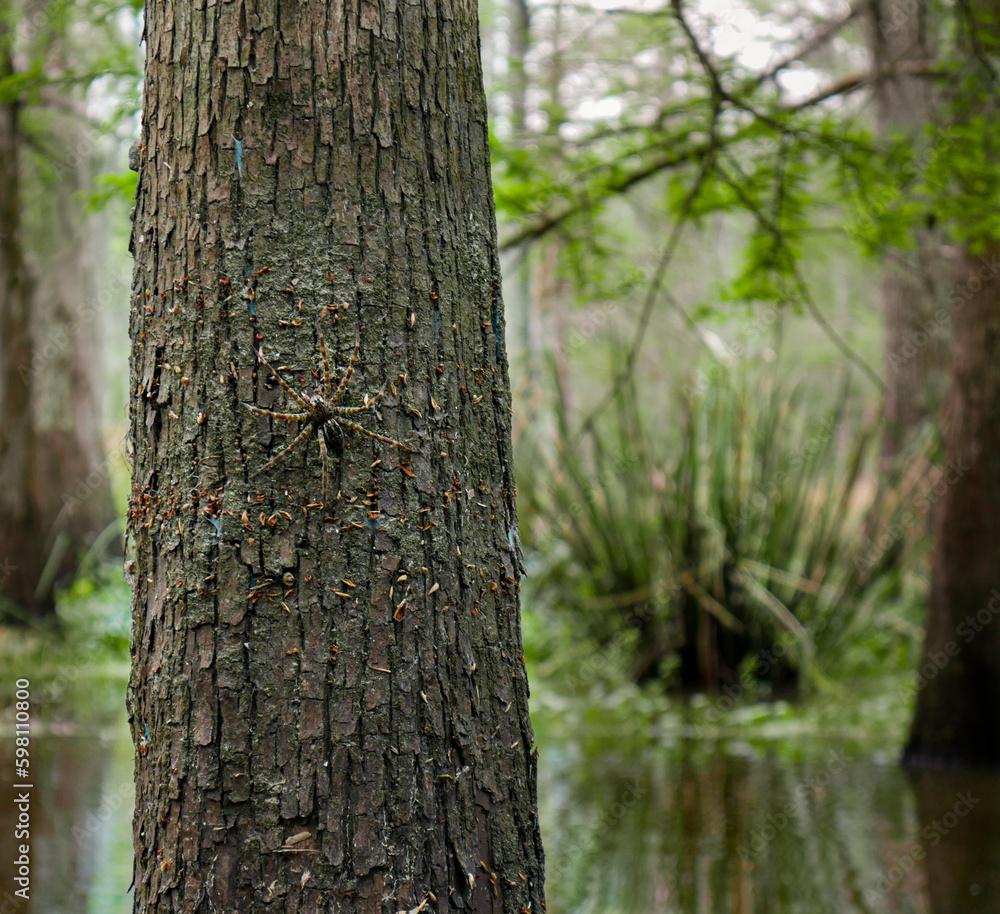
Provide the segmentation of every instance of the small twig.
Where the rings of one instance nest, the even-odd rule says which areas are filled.
[[[795,62],[801,61],[822,47],[835,37],[840,30],[849,24],[871,5],[872,0],[864,0],[851,6],[847,14],[839,19],[826,23],[816,33],[794,52],[781,59],[766,70],[754,77],[750,86],[758,86],[772,79]]]
[[[779,133],[795,135],[796,131],[766,114],[759,111],[747,102],[729,92],[723,85],[717,70],[706,52],[701,46],[689,25],[683,13],[682,0],[670,0],[676,18],[710,82],[713,95],[717,100],[721,99],[731,105],[752,115],[756,121],[766,124]]]

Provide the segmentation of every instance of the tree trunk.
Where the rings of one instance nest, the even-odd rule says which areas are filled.
[[[932,494],[936,499],[936,536],[923,663],[919,672],[917,705],[904,760],[911,764],[945,763],[955,765],[1000,766],[1000,732],[996,725],[1000,696],[1000,626],[994,621],[1000,606],[1000,294],[1000,242],[981,226],[994,209],[987,198],[978,212],[975,205],[964,208],[966,246],[959,269],[958,282],[952,295],[951,389],[944,416],[946,468]],[[958,25],[971,77],[979,74],[978,85],[967,79],[962,86],[963,97],[952,107],[957,117],[981,117],[987,124],[996,119],[996,87],[992,68],[979,66],[984,54],[995,53],[1000,45],[1000,9],[994,3],[976,3],[964,9]],[[970,180],[963,161],[957,156],[953,167],[958,183]]]
[[[995,243],[983,259],[966,255],[953,313],[952,389],[946,411],[946,469],[933,494],[937,496],[936,537],[924,659],[918,682],[920,690],[906,760],[914,764],[944,761],[959,764],[1000,765],[1000,730],[995,725],[996,708],[1000,707],[1000,624],[993,620],[1000,608],[1000,339],[1000,283],[998,277],[1000,246]]]
[[[509,0],[508,10],[509,22],[508,39],[510,47],[507,58],[510,84],[511,110],[511,125],[513,140],[516,147],[522,148],[528,138],[527,118],[529,82],[526,61],[531,45],[531,11],[527,0]]]
[[[510,447],[509,394],[476,13],[473,4],[373,5],[306,0],[298,4],[151,5],[147,10],[147,67],[135,221],[131,438],[136,450],[128,532],[134,541],[133,664],[128,707],[137,749],[136,912],[252,912],[542,911],[542,853],[536,815],[536,767],[518,613],[520,561]],[[316,426],[254,412],[317,410],[321,398],[359,411]],[[345,377],[358,339],[353,376]]]
[[[90,132],[54,111],[47,114],[44,137],[63,157],[44,166],[56,176],[34,174],[19,157],[18,104],[9,103],[0,116],[0,210],[0,260],[0,342],[3,380],[0,384],[0,564],[6,555],[10,574],[0,573],[0,593],[39,616],[54,608],[54,589],[74,578],[85,556],[103,535],[100,555],[121,550],[109,480],[111,464],[104,454],[98,392],[102,363],[95,324],[99,308],[107,304],[113,291],[94,289],[93,263],[86,253],[94,235],[78,194],[90,188]],[[31,207],[21,208],[19,188],[27,171],[38,188]],[[53,39],[56,50],[45,59],[55,70],[68,63],[57,56],[59,43]],[[6,69],[0,62],[0,78],[13,72],[8,59]]]
[[[885,332],[883,347],[885,384],[883,457],[888,469],[928,419],[933,419],[946,391],[947,371],[948,328],[936,317],[947,301],[952,270],[940,253],[943,241],[941,230],[926,225],[915,228],[916,250],[891,249],[883,253],[880,291]],[[934,58],[927,0],[906,6],[905,13],[895,0],[878,0],[871,5],[871,44],[874,69],[887,71],[874,85],[875,113],[879,129],[887,138],[900,133],[911,139],[918,162],[928,156],[924,128],[932,120],[935,109],[932,80],[904,69],[910,64],[925,63]],[[901,197],[907,193],[906,187],[888,188]]]
[[[32,346],[28,327],[30,290],[22,249],[18,124],[19,105],[17,101],[0,101],[0,593],[22,607],[35,607],[34,591],[44,565],[47,534],[43,519],[37,509],[42,481],[37,471],[37,448],[33,424],[30,420],[32,375],[24,368],[31,363]],[[0,16],[0,81],[13,73],[4,21]]]
[[[92,186],[92,156],[75,151],[90,149],[93,139],[90,129],[59,120],[48,137],[56,148],[69,151],[33,214],[30,248],[35,277],[31,300],[31,326],[34,352],[30,370],[33,376],[32,416],[37,444],[37,473],[45,482],[37,510],[47,523],[46,571],[40,589],[50,600],[54,585],[71,581],[90,549],[97,560],[122,555],[120,531],[110,486],[111,468],[119,453],[105,454],[100,398],[101,372],[106,371],[99,334],[100,312],[115,298],[123,300],[127,287],[120,278],[99,289],[94,275],[99,251],[111,231],[96,214],[88,214],[82,201]]]

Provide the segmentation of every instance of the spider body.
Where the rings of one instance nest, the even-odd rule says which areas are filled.
[[[360,331],[356,336],[355,347],[344,375],[334,388],[322,329],[317,328],[322,360],[322,390],[312,394],[305,394],[292,388],[266,360],[261,349],[256,352],[258,359],[300,410],[295,412],[280,412],[242,403],[248,410],[268,417],[306,423],[294,439],[254,475],[259,475],[274,466],[297,446],[316,432],[323,464],[323,504],[326,504],[328,481],[328,451],[332,450],[338,455],[342,453],[346,430],[350,429],[375,440],[390,444],[410,453],[418,452],[404,443],[365,428],[353,418],[372,410],[385,394],[386,384],[375,397],[364,396],[363,405],[352,407],[341,404],[353,374],[360,347]]]

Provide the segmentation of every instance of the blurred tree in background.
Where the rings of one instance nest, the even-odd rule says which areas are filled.
[[[954,264],[946,254],[945,236],[932,209],[927,211],[922,224],[916,223],[910,228],[910,245],[887,244],[881,251],[881,282],[879,291],[884,324],[883,371],[886,387],[883,411],[883,465],[890,474],[898,457],[936,413],[946,390],[948,341],[947,324],[938,333],[928,334],[927,328],[935,324],[938,312],[945,309],[954,279]],[[934,27],[941,14],[926,0],[912,0],[903,16],[897,3],[874,0],[868,5],[872,63],[876,70],[872,87],[876,127],[886,143],[898,139],[909,147],[915,163],[926,162],[932,148],[931,133],[943,88],[934,77]],[[885,206],[907,193],[919,177],[916,168],[900,175],[901,187],[885,186],[880,199]]]
[[[905,758],[915,764],[944,762],[1000,767],[1000,627],[992,622],[1000,607],[1000,284],[1000,201],[997,196],[1000,177],[1000,106],[997,101],[1000,82],[1000,7],[990,1],[962,4],[956,25],[957,67],[949,92],[945,123],[954,141],[953,152],[930,173],[951,236],[960,247],[956,286],[950,300],[953,316],[952,385],[943,420],[946,444],[946,485],[937,517],[925,654],[921,665],[916,713]]]
[[[828,668],[912,655],[929,573],[924,533],[952,480],[942,466],[936,413],[945,385],[950,303],[972,269],[956,241],[996,235],[988,178],[991,123],[955,113],[978,104],[973,74],[989,72],[992,57],[976,40],[963,6],[880,3],[776,9],[674,2],[608,9],[533,5],[508,43],[523,67],[511,67],[509,101],[499,94],[495,138],[498,203],[509,219],[505,247],[530,266],[529,308],[535,324],[524,345],[548,353],[554,417],[531,423],[521,481],[527,500],[525,541],[536,560],[537,597],[589,634],[597,650],[625,644],[631,675],[708,687],[772,685],[817,658]],[[804,430],[782,435],[775,420],[796,401],[780,397],[777,413],[753,392],[760,380],[801,387]],[[783,637],[794,646],[779,666],[764,656]],[[980,188],[978,200],[956,192],[956,176]],[[706,433],[686,416],[713,414]],[[869,447],[878,413],[881,449]],[[670,403],[676,387],[685,387],[684,403]],[[817,446],[831,415],[833,433]]]
[[[119,524],[108,483],[115,454],[109,456],[102,417],[102,390],[108,383],[102,339],[111,301],[127,299],[128,280],[109,271],[110,222],[106,214],[93,211],[108,195],[132,192],[133,183],[107,173],[120,150],[119,138],[132,130],[127,120],[135,107],[138,75],[134,7],[118,3],[3,0],[0,4],[0,157],[0,452],[0,606],[8,619],[22,620],[52,611],[55,588],[69,583],[84,564],[120,552]]]

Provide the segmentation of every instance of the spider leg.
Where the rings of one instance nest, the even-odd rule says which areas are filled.
[[[279,460],[290,452],[300,443],[306,439],[316,426],[314,422],[309,422],[290,444],[280,452],[263,467],[254,474],[255,476],[259,475],[274,466]]]
[[[300,406],[309,411],[311,404],[301,395],[289,386],[288,384],[266,360],[263,355],[262,350],[257,349],[257,353],[258,359],[262,362],[279,384]]]
[[[356,332],[356,340],[354,350],[351,357],[345,374],[332,394],[327,396],[327,399],[330,404],[335,404],[339,401],[347,387],[352,376],[355,363],[359,353],[360,343],[360,329],[358,328]]]
[[[369,437],[395,446],[410,453],[420,453],[420,451],[412,448],[401,442],[373,432],[356,423],[338,417],[334,419],[339,425],[346,426],[364,434]]]
[[[334,406],[333,410],[339,414],[350,415],[354,415],[368,411],[373,408],[386,393],[386,388],[384,385],[379,393],[369,400],[367,398],[365,405],[358,407],[346,407]]]
[[[291,421],[295,420],[299,421],[310,418],[310,413],[281,413],[257,407],[247,403],[241,403],[244,407],[254,412],[264,415],[272,417]]]
[[[332,390],[330,369],[327,351],[323,334],[317,320],[317,329],[323,365],[323,394],[326,400],[330,402],[332,395]]]
[[[322,460],[322,503],[324,510],[327,504],[328,482],[328,454],[325,439],[325,428],[322,428],[317,436]]]

